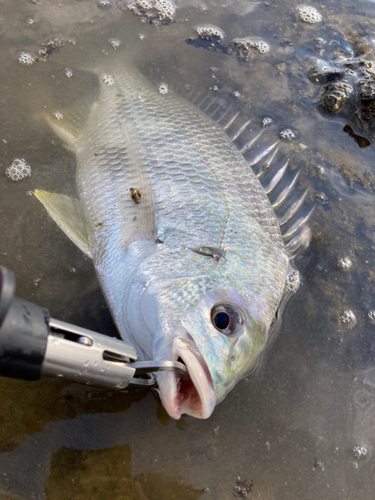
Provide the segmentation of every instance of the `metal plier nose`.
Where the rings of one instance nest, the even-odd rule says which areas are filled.
[[[178,361],[138,361],[135,349],[123,341],[51,318],[48,310],[29,302],[14,297],[15,284],[14,275],[5,268],[0,267],[0,375],[25,380],[37,380],[43,375],[53,376],[96,387],[120,391],[128,387],[154,387],[156,383],[155,373],[159,371],[174,371],[179,378],[189,378],[186,366]]]
[[[189,378],[186,366],[182,363],[177,361],[137,361],[137,356],[133,347],[120,340],[110,337],[79,327],[50,318],[49,325],[51,333],[48,337],[46,352],[42,367],[42,373],[46,375],[61,377],[77,382],[113,390],[122,390],[128,387],[151,388],[156,386],[156,380],[155,373],[161,371],[174,371],[179,378],[187,379]]]

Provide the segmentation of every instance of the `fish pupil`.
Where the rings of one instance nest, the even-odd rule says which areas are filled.
[[[215,327],[220,330],[224,330],[227,329],[230,323],[230,315],[226,312],[218,312],[213,319]]]

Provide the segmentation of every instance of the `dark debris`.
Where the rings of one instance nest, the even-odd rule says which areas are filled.
[[[142,195],[142,191],[138,189],[134,188],[130,188],[131,197],[133,200],[135,204],[140,204],[141,199]]]

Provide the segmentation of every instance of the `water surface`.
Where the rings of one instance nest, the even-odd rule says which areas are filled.
[[[312,25],[298,21],[296,0],[180,2],[173,24],[155,26],[128,12],[123,1],[111,1],[107,7],[90,0],[3,0],[0,12],[1,111],[0,116],[0,263],[17,273],[17,295],[47,307],[53,317],[115,336],[115,329],[101,293],[91,262],[66,238],[29,191],[38,188],[74,195],[75,157],[50,130],[42,116],[44,112],[52,114],[97,97],[97,78],[88,72],[100,58],[112,57],[114,50],[130,55],[156,85],[184,86],[229,95],[254,122],[270,115],[278,128],[292,127],[298,137],[289,146],[293,168],[301,168],[299,188],[311,187],[309,203],[318,202],[310,224],[314,234],[309,249],[294,260],[301,274],[302,287],[286,306],[280,328],[275,333],[255,373],[239,384],[206,422],[183,416],[179,422],[170,419],[152,392],[127,395],[102,392],[55,380],[32,383],[0,379],[0,499],[25,499],[220,499],[234,498],[236,488],[253,499],[371,500],[374,492],[375,414],[375,328],[367,314],[375,308],[374,279],[375,222],[374,197],[375,178],[373,120],[359,120],[357,84],[363,76],[361,59],[374,61],[374,2],[353,0],[310,2],[323,15],[323,22]],[[355,92],[338,113],[322,112],[317,103],[327,81],[313,81],[311,74],[318,68],[329,66],[349,71]],[[223,49],[231,39],[247,36],[258,38],[270,44],[269,54],[253,53],[247,62]],[[227,34],[221,46],[188,40],[196,37],[193,27],[203,22],[218,26]],[[15,158],[24,158],[32,170],[32,176],[13,183],[3,173]],[[18,57],[23,50],[40,59],[30,66],[19,64]],[[357,320],[344,324],[339,318],[350,309]],[[353,265],[344,271],[336,263],[347,256]],[[109,45],[112,38],[122,42],[118,50]],[[360,135],[368,144],[354,139]]]

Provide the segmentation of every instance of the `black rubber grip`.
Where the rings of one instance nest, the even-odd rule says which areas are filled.
[[[50,318],[48,310],[26,301],[14,297],[15,283],[13,274],[4,268],[0,266],[0,376],[8,377],[26,380],[38,380],[41,376],[41,369],[45,354],[49,329],[48,323]]]

